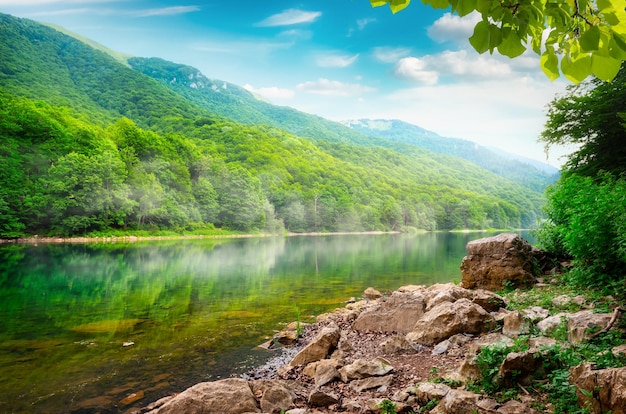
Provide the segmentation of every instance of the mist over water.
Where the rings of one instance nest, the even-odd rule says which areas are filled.
[[[88,412],[121,413],[136,405],[141,406],[197,382],[240,374],[271,356],[271,352],[253,349],[299,315],[305,321],[340,306],[351,297],[359,298],[369,285],[383,291],[409,284],[427,284],[460,280],[459,266],[469,240],[485,237],[485,233],[428,233],[417,235],[360,235],[164,241],[129,244],[31,245],[0,246],[0,412],[37,412],[41,413]],[[120,403],[126,395],[142,391],[145,396],[134,404]]]

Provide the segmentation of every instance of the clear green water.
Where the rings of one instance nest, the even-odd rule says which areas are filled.
[[[361,235],[273,238],[187,240],[126,244],[23,245],[0,245],[0,413],[119,413],[135,406],[142,406],[197,382],[240,374],[267,359],[272,353],[254,348],[287,323],[295,320],[297,308],[303,320],[338,307],[351,297],[359,297],[369,285],[381,290],[392,290],[407,284],[428,284],[460,280],[459,266],[469,240],[487,236],[483,233],[430,233],[417,235]],[[144,398],[126,405],[122,400],[130,394],[143,392]]]

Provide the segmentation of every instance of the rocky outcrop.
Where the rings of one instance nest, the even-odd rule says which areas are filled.
[[[472,241],[467,244],[468,255],[464,258],[461,264],[462,281],[461,286],[468,289],[476,289],[481,288],[493,291],[501,290],[506,287],[530,286],[535,280],[532,248],[523,238],[516,234],[502,234],[495,236]]]
[[[576,386],[578,400],[581,407],[590,407],[592,413],[599,414],[611,412],[613,414],[626,414],[626,368],[613,368],[598,370],[594,370],[592,364],[588,363],[582,363],[582,364],[570,370],[570,382]]]
[[[545,378],[547,347],[557,344],[557,339],[542,337],[529,338],[527,347],[520,348],[517,338],[537,331],[575,343],[610,328],[615,319],[609,314],[595,314],[590,310],[552,315],[545,309],[538,306],[509,311],[503,298],[484,288],[470,290],[450,283],[428,286],[405,286],[390,294],[382,295],[373,288],[367,288],[366,300],[354,301],[337,311],[317,317],[318,322],[307,327],[307,334],[297,340],[306,342],[288,364],[280,367],[272,377],[260,380],[231,379],[199,384],[176,396],[157,401],[142,411],[153,413],[281,413],[302,414],[340,412],[379,413],[392,404],[396,413],[407,413],[434,407],[430,412],[435,414],[478,413],[502,414],[533,413],[531,396],[502,403],[461,388],[466,380],[485,380],[479,366],[481,353],[494,351],[502,358],[495,367],[490,367],[490,381],[496,385],[523,387],[539,377]],[[593,370],[592,365],[584,364],[571,370],[572,382],[579,389],[578,397],[581,404],[587,404],[597,413],[611,410],[615,414],[626,414],[626,369]],[[497,256],[496,241],[507,246],[499,258],[502,263],[514,262],[507,255],[511,249],[524,250],[514,239],[507,236],[468,248],[469,254]],[[446,384],[422,381],[430,376],[427,367],[439,367],[447,364],[444,371],[438,371],[439,379],[445,378]],[[514,279],[500,278],[505,273],[489,272],[482,280],[483,285]],[[574,304],[585,305],[584,299],[561,297],[557,302],[569,308]],[[626,353],[626,348],[615,347],[614,354]]]

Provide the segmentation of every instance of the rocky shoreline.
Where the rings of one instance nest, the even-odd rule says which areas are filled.
[[[543,279],[536,279],[528,265],[531,261],[537,269],[537,252],[516,235],[501,235],[468,243],[468,254],[462,266],[462,287],[452,283],[427,286],[405,286],[384,295],[372,288],[366,290],[361,300],[318,317],[317,322],[303,328],[294,324],[275,336],[275,342],[285,344],[285,351],[278,363],[255,370],[242,377],[198,384],[177,395],[170,396],[130,412],[158,414],[175,413],[286,413],[297,414],[320,413],[498,413],[502,414],[552,412],[553,407],[541,394],[528,391],[546,368],[551,346],[571,346],[615,328],[620,308],[611,313],[596,313],[583,296],[558,298],[558,308],[578,309],[572,312],[559,312],[539,306],[516,310],[507,309],[509,300],[483,287],[500,284],[501,288],[534,284],[537,291],[550,287]],[[579,404],[591,406],[592,412],[624,413],[626,408],[626,368],[610,368],[595,371],[588,362],[571,369],[570,378],[578,390]],[[486,378],[480,357],[491,349],[506,349],[490,380],[518,386],[523,392],[507,400],[493,398],[468,386]],[[564,325],[567,329],[566,337],[551,335]],[[626,347],[618,347],[612,352],[617,355],[626,353]]]

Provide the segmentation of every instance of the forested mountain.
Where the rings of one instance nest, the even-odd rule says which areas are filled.
[[[244,231],[333,231],[515,227],[534,225],[544,199],[541,191],[533,191],[464,160],[407,145],[401,152],[339,124],[257,100],[241,88],[221,82],[204,83],[201,95],[198,81],[207,82],[202,74],[182,71],[173,83],[168,61],[129,59],[130,67],[103,52],[51,28],[31,21],[0,14],[0,237],[16,237],[26,234],[75,234],[140,229],[203,230],[214,226]],[[154,70],[154,61],[162,66],[162,75],[144,73]],[[216,97],[201,103],[201,97],[211,93],[224,100],[221,105]],[[296,134],[300,121],[303,130]]]
[[[253,124],[264,124],[277,127],[296,135],[316,140],[331,141],[369,146],[383,146],[405,153],[412,150],[411,145],[438,153],[460,157],[501,176],[514,181],[537,191],[542,191],[547,185],[555,182],[558,177],[558,170],[546,164],[522,162],[466,140],[444,137],[415,125],[396,120],[360,120],[337,123],[287,107],[276,106],[259,99],[243,88],[220,80],[209,79],[196,68],[186,65],[171,62],[158,58],[143,58],[133,57],[127,61],[133,68],[155,79],[181,95],[205,108],[238,122]]]
[[[434,152],[463,158],[497,174],[539,191],[543,189],[549,184],[553,184],[558,178],[558,169],[536,161],[525,160],[521,157],[516,158],[512,155],[507,155],[502,151],[497,151],[463,139],[444,137],[415,125],[398,120],[383,120],[361,119],[345,121],[343,123],[355,130],[370,136],[382,138],[394,142],[411,144]]]

